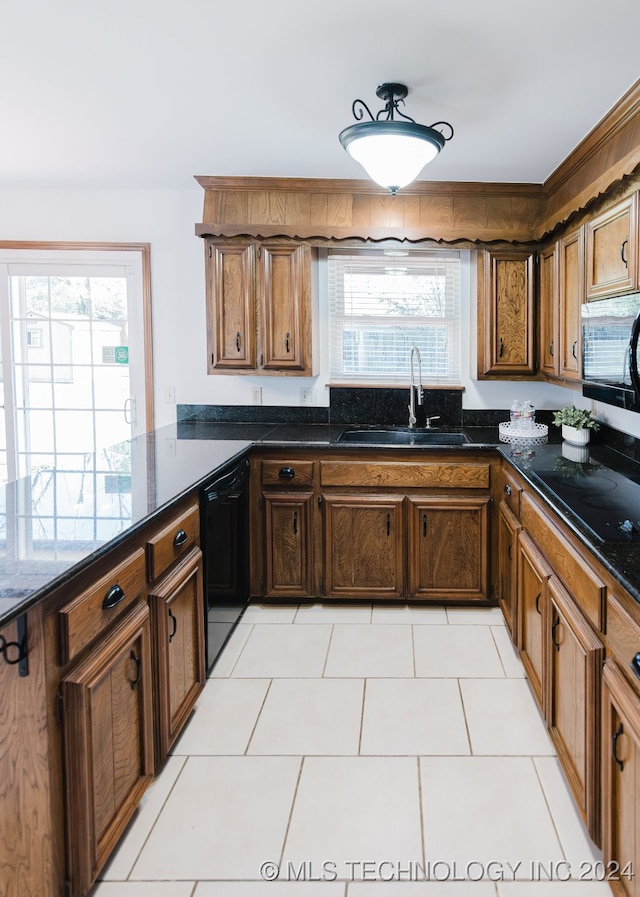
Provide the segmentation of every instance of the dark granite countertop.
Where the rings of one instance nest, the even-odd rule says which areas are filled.
[[[561,444],[550,444],[531,447],[528,451],[501,443],[499,451],[525,479],[532,490],[544,498],[585,547],[640,604],[640,540],[629,537],[626,541],[605,541],[599,538],[568,505],[563,502],[540,476],[542,472],[558,469],[571,476],[574,469],[581,472],[590,465],[595,467],[599,465],[628,477],[640,478],[640,464],[617,451],[595,444],[588,449],[588,460],[578,463],[564,456]],[[634,519],[640,519],[640,506]]]
[[[130,441],[130,472],[114,475],[112,468],[97,457],[91,495],[78,499],[79,472],[52,470],[37,471],[30,477],[0,486],[0,517],[5,517],[5,537],[0,539],[0,626],[6,625],[62,583],[115,546],[190,492],[200,488],[212,474],[242,455],[253,445],[280,445],[294,447],[324,447],[330,450],[362,450],[363,444],[338,441],[346,426],[317,423],[251,423],[183,421]],[[514,453],[510,446],[500,445],[497,426],[462,428],[469,441],[463,445],[447,446],[447,451],[463,454],[472,450],[498,448],[506,459],[517,468],[534,489],[550,503],[590,551],[640,603],[640,544],[598,543],[573,515],[564,508],[534,475],[538,460],[547,464],[561,452],[559,444],[535,447],[535,456]],[[76,497],[63,514],[52,496],[73,493]],[[429,455],[437,446],[384,446],[399,452],[409,449]],[[559,440],[555,432],[549,434],[550,441]],[[378,449],[383,446],[370,444],[369,448]]]

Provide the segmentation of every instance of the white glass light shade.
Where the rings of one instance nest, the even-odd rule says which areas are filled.
[[[349,154],[361,164],[373,180],[393,193],[415,180],[424,166],[436,156],[444,144],[445,140],[441,133],[432,128],[407,122],[387,121],[375,121],[357,124],[343,130],[339,136],[340,141]]]

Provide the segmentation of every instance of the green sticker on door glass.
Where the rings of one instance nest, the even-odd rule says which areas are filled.
[[[115,363],[120,364],[129,364],[129,346],[115,346]]]

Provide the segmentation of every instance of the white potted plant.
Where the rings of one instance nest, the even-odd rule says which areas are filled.
[[[554,413],[553,420],[554,425],[562,427],[562,438],[573,445],[584,446],[589,442],[591,429],[596,432],[601,424],[591,416],[591,411],[582,410],[572,405],[564,408]]]

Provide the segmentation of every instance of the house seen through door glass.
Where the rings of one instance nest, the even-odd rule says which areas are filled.
[[[138,254],[93,253],[91,258],[63,258],[51,251],[45,259],[15,261],[16,255],[8,250],[0,255],[0,322],[2,327],[3,451],[4,479],[29,478],[29,510],[39,531],[31,534],[41,545],[100,542],[121,531],[122,523],[131,517],[131,437],[145,431],[144,330],[141,295],[141,266]]]

